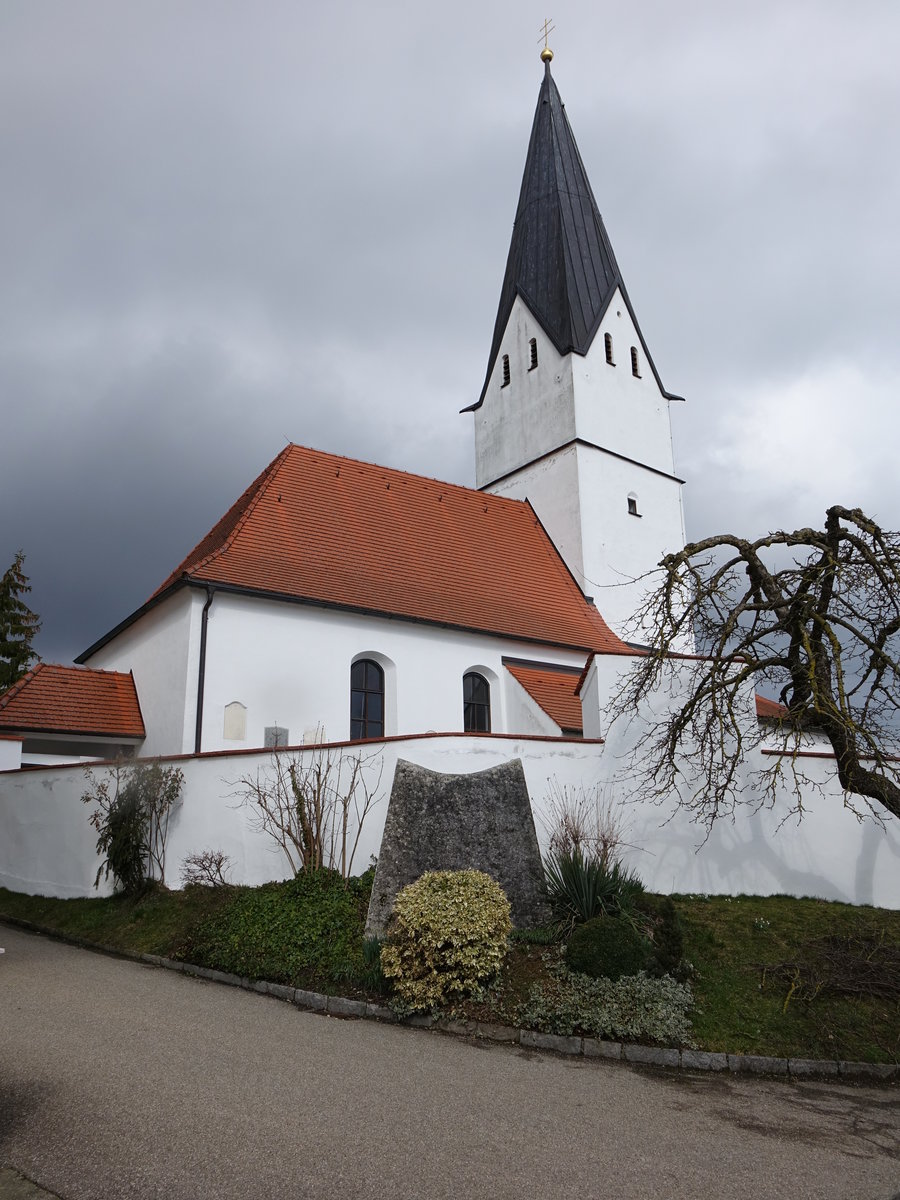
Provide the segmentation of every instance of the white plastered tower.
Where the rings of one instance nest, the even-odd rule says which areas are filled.
[[[477,487],[493,493],[528,500],[580,585],[618,634],[643,641],[633,619],[651,584],[647,577],[663,555],[685,545],[680,479],[674,473],[669,405],[675,398],[663,388],[637,322],[547,62],[535,116],[484,387],[474,411]]]

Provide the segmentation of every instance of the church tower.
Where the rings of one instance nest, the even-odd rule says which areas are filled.
[[[631,623],[649,586],[639,578],[654,568],[664,554],[684,546],[681,481],[674,473],[669,402],[680,399],[665,390],[642,335],[550,69],[551,50],[543,50],[545,70],[534,119],[484,385],[479,400],[468,408],[475,417],[476,487],[493,493],[529,501],[586,595],[618,633],[641,637]]]

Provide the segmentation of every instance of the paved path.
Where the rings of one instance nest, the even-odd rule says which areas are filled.
[[[894,1091],[815,1083],[797,1084],[643,1072],[623,1064],[562,1059],[509,1046],[483,1045],[422,1031],[316,1016],[267,997],[80,950],[4,927],[0,935],[7,952],[0,962],[0,1168],[13,1168],[66,1200],[146,1198],[407,1198],[656,1198],[893,1200],[900,1192],[900,1096]],[[0,1189],[15,1176],[0,1170]]]

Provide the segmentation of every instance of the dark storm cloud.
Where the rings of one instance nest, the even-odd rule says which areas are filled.
[[[39,647],[47,658],[69,659],[143,600],[287,440],[464,482],[472,481],[471,421],[457,414],[480,390],[540,73],[536,31],[513,3],[435,10],[343,3],[312,13],[290,4],[35,3],[0,14],[0,260],[0,394],[2,398],[0,568],[22,546],[44,626]],[[861,12],[828,1],[763,3],[741,12],[710,2],[634,4],[622,13],[571,2],[556,14],[557,81],[648,342],[667,385],[690,400],[674,412],[679,467],[687,477],[688,534],[813,521],[826,500],[864,497],[887,525],[900,525],[900,501],[889,449],[896,440],[899,170],[894,152],[900,90],[893,61],[900,16],[881,3]]]

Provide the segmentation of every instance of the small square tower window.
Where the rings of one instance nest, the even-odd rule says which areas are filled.
[[[265,748],[276,748],[288,746],[289,734],[289,730],[284,727],[279,727],[278,725],[264,728],[264,744]]]

